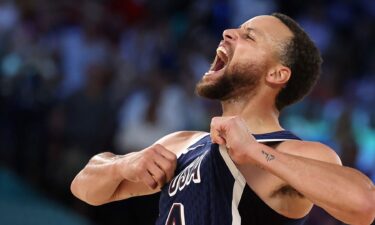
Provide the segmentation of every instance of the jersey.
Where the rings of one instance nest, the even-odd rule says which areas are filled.
[[[207,134],[199,139],[193,144],[182,152],[177,161],[177,166],[174,178],[162,188],[159,205],[159,216],[155,225],[277,225],[299,225],[303,224],[306,218],[298,219],[291,219],[279,214],[266,205],[247,184],[245,179],[229,156],[225,148],[211,142],[210,134]],[[287,140],[300,140],[295,135],[288,131],[279,131],[276,132],[258,135],[254,135],[258,142],[279,142]]]

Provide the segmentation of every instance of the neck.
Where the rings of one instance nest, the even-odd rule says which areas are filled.
[[[279,111],[274,107],[274,103],[268,98],[257,96],[251,97],[243,97],[229,100],[221,102],[223,111],[223,116],[241,116],[245,121],[250,130],[254,134],[258,134],[265,133],[282,130],[283,129],[279,123]]]

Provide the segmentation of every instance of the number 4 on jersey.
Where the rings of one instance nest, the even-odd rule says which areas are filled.
[[[184,207],[183,204],[179,203],[174,203],[171,208],[168,215],[167,222],[166,220],[166,225],[185,225],[184,211]]]

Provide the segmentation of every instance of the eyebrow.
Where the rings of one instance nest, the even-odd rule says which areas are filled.
[[[248,32],[251,33],[249,32],[253,32],[262,36],[264,36],[262,32],[259,30],[255,28],[248,27],[243,25],[240,25],[239,27],[240,29],[244,29]]]

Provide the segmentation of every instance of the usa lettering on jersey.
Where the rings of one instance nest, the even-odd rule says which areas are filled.
[[[168,193],[170,197],[174,196],[177,192],[178,190],[180,191],[182,190],[193,181],[193,183],[199,183],[201,182],[200,171],[200,166],[203,159],[207,152],[205,152],[205,153],[197,158],[191,163],[182,171],[172,180],[169,186]]]

